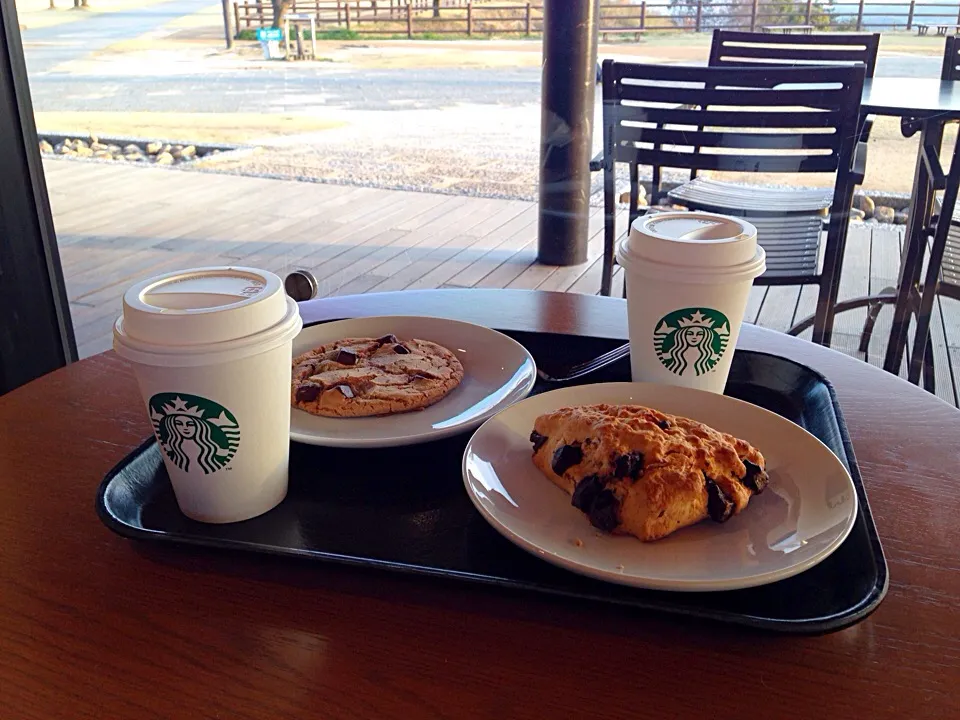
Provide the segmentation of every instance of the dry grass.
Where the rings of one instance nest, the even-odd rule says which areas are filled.
[[[40,132],[69,132],[80,136],[92,134],[96,135],[190,140],[199,143],[245,144],[293,135],[326,130],[342,126],[343,122],[338,120],[296,115],[267,115],[245,113],[73,112],[36,112],[36,123]]]

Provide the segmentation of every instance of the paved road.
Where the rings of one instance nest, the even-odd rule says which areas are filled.
[[[85,57],[114,43],[137,37],[164,25],[182,16],[194,13],[210,5],[210,0],[172,0],[133,10],[104,13],[90,13],[81,20],[43,28],[23,30],[22,35],[30,77],[47,71],[61,63]]]
[[[489,104],[515,106],[540,102],[540,72],[538,68],[494,69],[402,69],[373,71],[332,66],[316,68],[280,64],[277,69],[170,75],[74,75],[66,73],[31,73],[31,83],[35,107],[39,110],[86,111],[122,111],[302,113],[320,113],[331,107],[349,110],[381,111],[442,108],[463,104]],[[939,73],[940,58],[912,57],[882,57],[878,64],[878,76],[936,77]]]

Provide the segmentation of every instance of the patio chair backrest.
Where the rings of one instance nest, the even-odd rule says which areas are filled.
[[[803,35],[784,35],[731,31],[716,29],[713,33],[711,49],[708,64],[712,66],[725,66],[746,67],[760,65],[781,64],[791,66],[862,63],[866,66],[866,78],[872,78],[875,70],[880,38],[880,33],[830,33]]]
[[[834,172],[841,168],[849,168],[857,136],[858,118],[864,73],[863,65],[807,68],[739,68],[636,64],[603,61],[604,163],[626,162],[659,167],[742,172]]]
[[[946,39],[941,74],[941,79],[947,81],[955,81],[960,80],[960,39],[956,36],[947,36]]]

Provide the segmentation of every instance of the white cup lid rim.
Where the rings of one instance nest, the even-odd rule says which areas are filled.
[[[724,215],[699,211],[679,211],[677,212],[666,212],[643,216],[637,219],[634,224],[635,229],[648,237],[680,243],[713,244],[733,243],[753,239],[756,235],[756,230],[753,225],[742,219]]]
[[[131,312],[164,315],[187,316],[232,310],[259,302],[269,297],[280,288],[279,277],[251,268],[235,266],[219,266],[176,271],[144,280],[130,287],[124,295],[124,313]],[[192,307],[178,307],[185,295],[205,295],[206,304]]]

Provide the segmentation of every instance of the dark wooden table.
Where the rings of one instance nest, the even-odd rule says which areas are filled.
[[[94,492],[104,473],[151,432],[128,365],[110,352],[70,366],[0,398],[0,718],[20,719],[277,718],[658,718],[957,718],[960,677],[960,480],[960,412],[906,382],[845,356],[782,334],[747,326],[739,347],[778,353],[818,369],[835,383],[890,564],[891,588],[882,606],[863,623],[818,639],[785,637],[436,581],[251,556],[141,545],[117,537],[100,524],[93,511]],[[454,317],[506,328],[625,337],[625,305],[618,299],[512,291],[446,290],[319,300],[303,305],[305,320],[375,314],[418,313]]]

